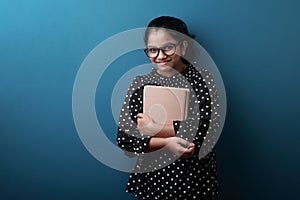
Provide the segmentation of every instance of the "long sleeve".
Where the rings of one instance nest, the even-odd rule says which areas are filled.
[[[194,73],[186,74],[186,78],[190,84],[191,94],[189,105],[188,117],[185,121],[175,122],[176,136],[187,140],[196,144],[195,153],[196,155],[199,152],[208,130],[210,125],[212,111],[211,106],[211,96],[205,80],[202,76],[200,72],[195,69]]]
[[[207,70],[202,69],[200,72],[204,79],[208,87],[211,100],[211,115],[210,124],[205,137],[200,151],[199,154],[200,157],[205,157],[208,153],[212,151],[218,139],[219,134],[220,134],[219,130],[220,126],[220,113],[219,96],[215,82],[213,77],[211,73]]]
[[[137,120],[136,115],[143,112],[143,93],[142,95],[143,90],[140,78],[138,75],[132,82],[127,92],[120,114],[118,125],[117,143],[120,148],[124,150],[127,155],[132,155],[132,153],[136,155],[140,153],[145,153],[148,147],[149,142],[151,137],[146,135],[142,135],[137,128]]]

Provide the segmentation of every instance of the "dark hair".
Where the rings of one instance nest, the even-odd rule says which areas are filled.
[[[171,34],[175,39],[179,41],[183,38],[182,34],[188,37],[184,37],[184,38],[189,44],[185,57],[186,58],[181,58],[184,63],[189,64],[194,58],[194,53],[195,55],[192,45],[191,47],[192,42],[189,41],[194,38],[195,38],[195,35],[191,35],[188,30],[186,23],[179,19],[174,17],[168,16],[161,16],[152,20],[148,25],[145,31],[144,40],[144,41],[147,46],[149,34],[153,30],[158,30],[159,28],[163,28]],[[178,32],[181,33],[181,34],[178,34]]]

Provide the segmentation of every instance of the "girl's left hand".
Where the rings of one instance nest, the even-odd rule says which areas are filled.
[[[166,139],[167,141],[167,143],[166,148],[170,150],[170,151],[176,155],[181,157],[182,158],[189,158],[192,156],[193,156],[195,148],[195,144],[193,143],[188,142],[188,141],[178,137],[170,137]]]

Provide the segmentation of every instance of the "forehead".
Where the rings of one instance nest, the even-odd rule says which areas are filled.
[[[166,44],[172,43],[176,43],[177,41],[169,32],[163,29],[153,29],[149,32],[148,39],[148,46],[162,46]]]

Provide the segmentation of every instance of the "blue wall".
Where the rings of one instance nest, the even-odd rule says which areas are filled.
[[[164,14],[174,15],[186,21],[192,32],[198,36],[198,40],[210,54],[219,68],[225,84],[228,103],[228,111],[224,130],[217,144],[220,182],[220,199],[241,199],[245,200],[266,199],[299,199],[300,171],[299,129],[300,93],[299,79],[300,25],[300,2],[295,0],[245,0],[223,0],[158,1],[130,1],[62,0],[41,1],[27,0],[1,0],[0,5],[0,193],[0,199],[133,199],[123,191],[129,174],[114,170],[102,164],[89,154],[81,142],[76,131],[72,116],[72,89],[76,74],[83,60],[95,46],[113,34],[133,28],[145,26],[152,18]],[[114,138],[116,126],[112,124],[109,137]],[[133,63],[126,61],[122,67],[129,69]],[[114,71],[107,71],[108,75],[114,75]]]

